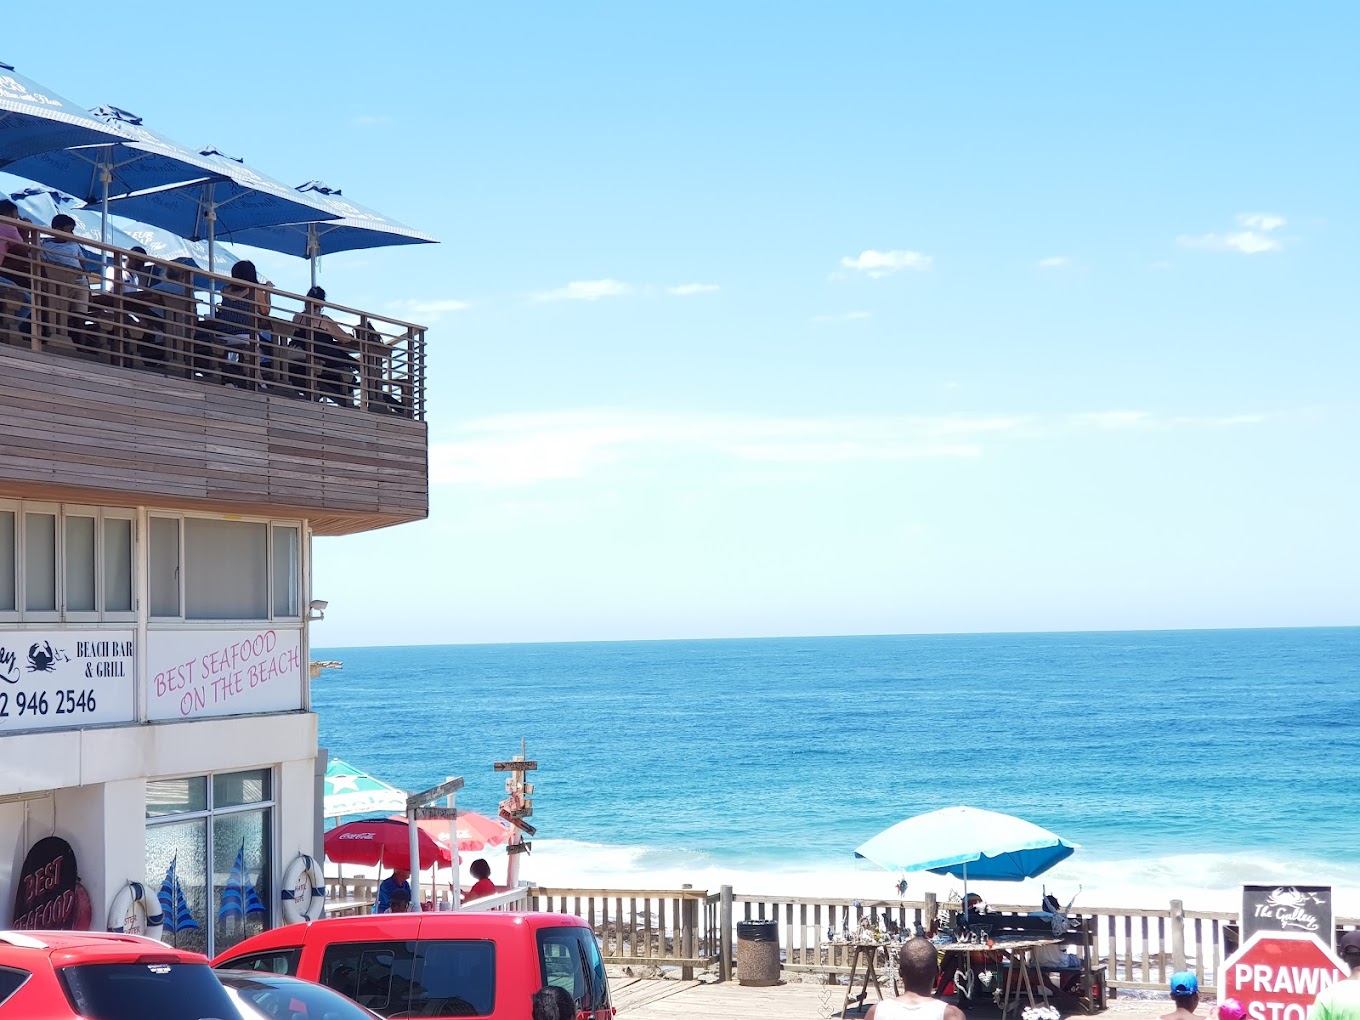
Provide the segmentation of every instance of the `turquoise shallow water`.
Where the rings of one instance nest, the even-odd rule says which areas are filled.
[[[407,788],[425,788],[457,773],[468,782],[459,805],[490,813],[503,790],[489,763],[512,754],[523,737],[539,762],[534,821],[547,837],[636,849],[635,866],[657,868],[691,859],[752,870],[844,866],[855,845],[902,817],[950,804],[978,805],[1022,815],[1083,844],[1083,855],[1094,860],[1157,860],[1182,855],[1246,855],[1308,867],[1353,861],[1360,843],[1360,812],[1353,810],[1360,713],[1360,628],[1337,629],[819,638],[387,648],[317,648],[313,657],[344,660],[312,685],[323,745],[349,762]]]

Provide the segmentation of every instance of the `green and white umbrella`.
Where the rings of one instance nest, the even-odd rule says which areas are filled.
[[[323,816],[329,818],[366,814],[390,814],[394,812],[405,812],[407,804],[406,793],[350,765],[342,760],[332,758],[328,764],[325,777]]]

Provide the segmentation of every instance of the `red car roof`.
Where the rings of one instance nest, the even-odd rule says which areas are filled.
[[[0,961],[21,959],[24,954],[37,953],[49,956],[56,967],[84,963],[153,962],[207,964],[207,958],[201,954],[175,949],[160,942],[139,936],[105,932],[37,931],[0,931]]]
[[[415,938],[418,930],[421,939],[491,937],[510,928],[527,927],[532,930],[560,927],[588,927],[583,919],[570,914],[488,911],[432,911],[400,914],[363,915],[329,918],[271,929],[240,943],[215,957],[214,964],[249,953],[264,952],[272,949],[299,946],[305,941],[325,940],[352,941],[368,938],[395,937]]]

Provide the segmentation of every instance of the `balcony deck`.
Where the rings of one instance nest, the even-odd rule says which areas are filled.
[[[193,313],[167,323],[136,306],[133,298],[101,288],[93,294],[89,313],[57,324],[46,337],[35,324],[44,309],[41,267],[31,293],[34,314],[16,318],[13,306],[0,309],[0,376],[6,384],[0,407],[0,496],[90,504],[121,503],[250,515],[306,517],[316,535],[348,534],[421,519],[428,515],[428,432],[423,417],[423,328],[355,311],[353,329],[373,337],[352,360],[350,385],[337,388],[333,377],[322,383],[312,351],[291,349],[283,338],[289,302],[301,309],[303,298],[270,288],[272,335],[257,329],[227,346]]]

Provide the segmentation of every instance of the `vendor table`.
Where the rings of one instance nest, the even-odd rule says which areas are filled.
[[[1031,1007],[1037,1005],[1030,973],[1038,970],[1034,955],[1037,948],[1062,944],[1060,939],[1035,939],[996,940],[991,943],[963,942],[941,944],[937,946],[940,954],[942,981],[952,976],[956,969],[972,973],[972,953],[996,954],[1005,972],[1001,1010],[1004,1018],[1011,1008],[1019,1005],[1022,991]],[[963,955],[963,967],[951,969],[947,966],[950,955]]]
[[[867,987],[872,979],[880,1001],[884,998],[876,963],[879,950],[884,951],[887,966],[891,974],[894,995],[898,994],[896,958],[898,943],[869,942],[840,942],[828,944],[822,948],[847,948],[850,952],[851,967],[848,985],[840,1016],[846,1016],[853,1000],[862,1012],[866,1010]],[[860,993],[856,996],[852,990],[861,959],[864,963],[864,971]]]

